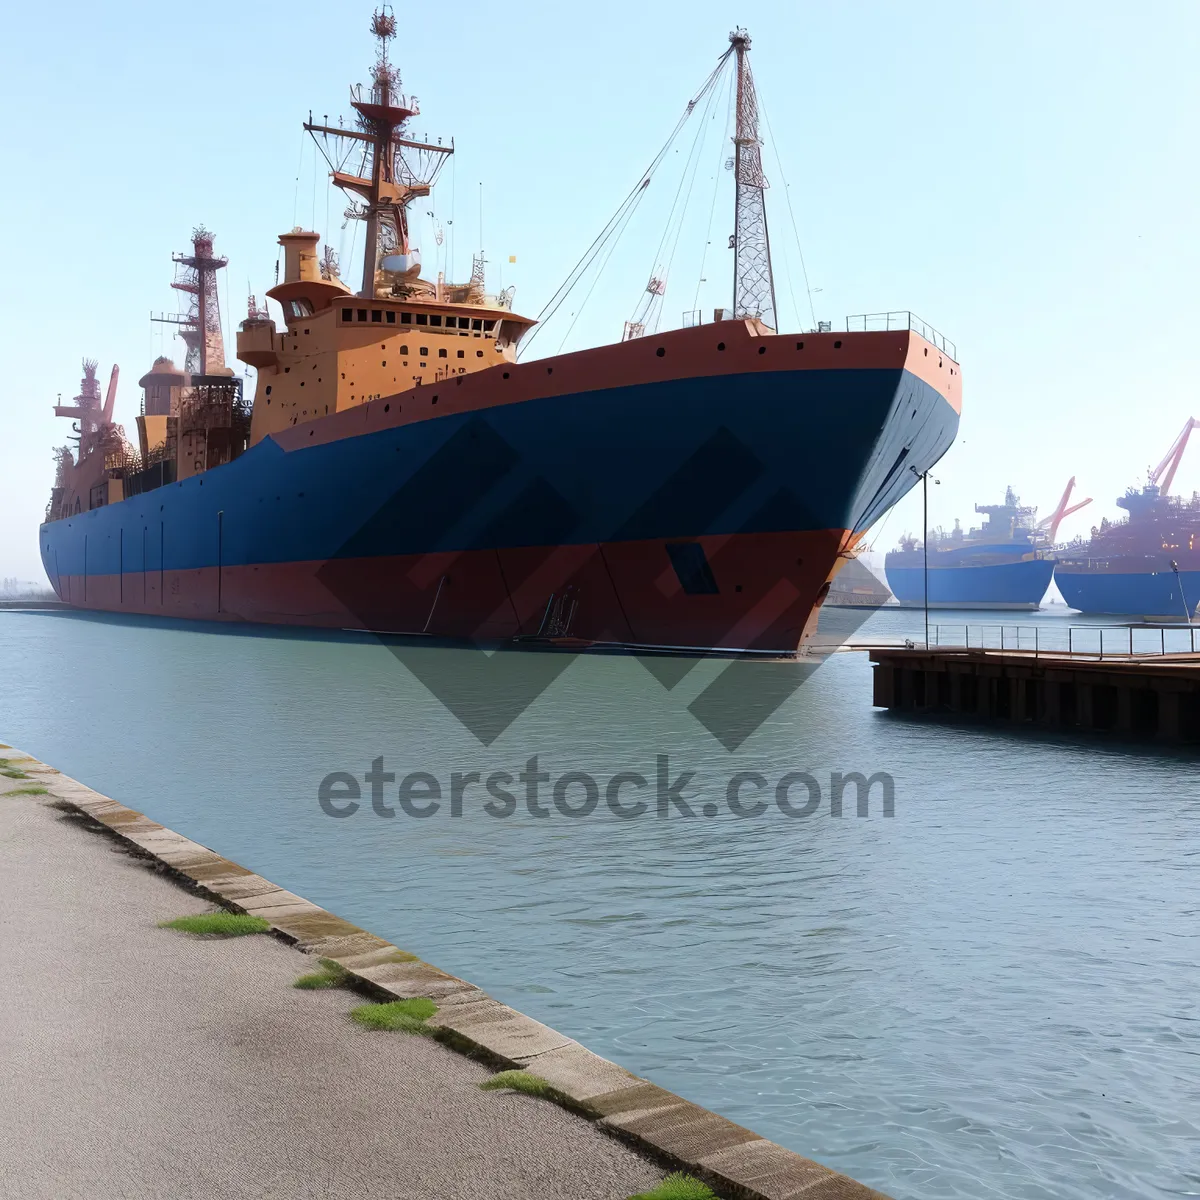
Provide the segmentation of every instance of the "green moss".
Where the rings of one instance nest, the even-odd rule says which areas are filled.
[[[21,780],[31,778],[28,774],[20,770],[5,766],[0,769],[0,775],[8,778]]]
[[[3,794],[11,796],[32,795],[43,795],[48,794],[48,789],[41,785],[34,784],[10,790]]]
[[[159,923],[159,927],[174,929],[193,934],[223,937],[234,937],[268,932],[270,928],[269,922],[261,917],[221,911],[214,913],[187,916]]]
[[[351,1010],[350,1015],[357,1022],[370,1029],[408,1032],[426,1034],[431,1032],[426,1025],[426,1020],[437,1011],[437,1006],[427,998],[416,997],[383,1003],[361,1005]]]
[[[305,974],[296,979],[293,986],[300,989],[309,990],[315,990],[335,988],[345,986],[347,982],[347,972],[340,964],[333,960],[324,958],[318,960],[322,969],[316,972]]]
[[[553,1097],[554,1092],[550,1082],[525,1070],[505,1070],[478,1085],[482,1090],[489,1091],[506,1089],[537,1097]]]
[[[674,1173],[667,1176],[654,1188],[649,1191],[630,1196],[628,1200],[717,1200],[716,1194],[700,1180],[682,1173]]]

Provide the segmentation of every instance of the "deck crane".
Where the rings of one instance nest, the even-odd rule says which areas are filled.
[[[1073,505],[1069,505],[1069,500],[1077,480],[1072,476],[1066,486],[1055,511],[1038,523],[1037,530],[1046,532],[1048,542],[1053,544],[1055,540],[1059,526],[1066,517],[1078,511],[1092,502],[1092,498],[1087,498]]]
[[[102,425],[106,426],[112,423],[114,406],[119,374],[119,366],[114,364],[111,374],[102,413]]]
[[[1150,484],[1159,484],[1159,495],[1166,496],[1169,492],[1175,475],[1183,456],[1192,430],[1200,425],[1200,420],[1189,418],[1164,458],[1150,474]]]

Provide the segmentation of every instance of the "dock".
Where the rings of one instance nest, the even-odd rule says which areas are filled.
[[[873,702],[876,707],[911,713],[944,713],[1009,725],[1104,733],[1181,744],[1200,744],[1200,653],[1190,650],[1195,631],[1187,627],[1114,627],[1105,650],[1103,628],[1083,626],[1088,635],[1086,648],[1079,648],[1070,628],[1066,632],[1068,647],[1046,649],[1017,634],[1015,647],[1011,631],[1006,646],[989,645],[981,629],[971,647],[969,629],[962,644],[870,648],[873,671]],[[1143,648],[1149,639],[1157,643],[1154,649]]]
[[[625,1200],[656,1189],[667,1171],[686,1173],[728,1200],[887,1200],[882,1194],[786,1149],[615,1064],[485,992],[0,742],[0,868],[7,884],[0,898],[0,951],[13,967],[0,978],[0,1047],[8,1085],[0,1111],[10,1138],[3,1193],[26,1197],[160,1195],[221,1200],[270,1195],[351,1200],[366,1196],[514,1200]],[[433,1011],[417,1032],[374,1032],[352,1017],[366,999],[393,1006],[418,997]],[[224,939],[161,928],[164,921],[214,912],[258,918],[259,935]],[[336,987],[298,991],[294,982],[317,968],[336,972]],[[528,1077],[536,1089],[509,1087],[512,1076]]]

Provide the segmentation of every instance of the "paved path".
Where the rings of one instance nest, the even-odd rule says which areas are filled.
[[[36,797],[5,794],[26,783],[0,778],[0,1115],[0,1198],[126,1198],[387,1198],[391,1200],[619,1200],[656,1182],[664,1173],[581,1119],[546,1101],[477,1089],[489,1071],[426,1038],[362,1030],[345,1015],[361,998],[342,991],[302,992],[290,987],[296,976],[314,968],[314,959],[266,936],[210,941],[156,927],[159,920],[212,909],[112,842]]]

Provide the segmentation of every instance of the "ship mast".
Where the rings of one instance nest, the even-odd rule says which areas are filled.
[[[737,74],[735,152],[734,315],[739,318],[755,317],[772,329],[776,328],[776,307],[765,206],[765,190],[768,185],[762,171],[757,102],[752,74],[747,59],[751,41],[746,29],[737,28],[729,37],[736,59]]]
[[[185,371],[189,374],[226,374],[218,289],[216,272],[227,265],[228,259],[214,254],[213,235],[202,225],[192,230],[193,251],[192,255],[174,254],[173,260],[182,270],[172,284],[172,288],[189,296],[187,315],[178,316],[151,316],[152,322],[176,325],[186,348]]]
[[[388,256],[401,256],[396,266],[404,274],[411,268],[407,208],[413,199],[427,195],[446,158],[454,148],[414,141],[402,136],[405,123],[419,112],[415,98],[405,98],[400,91],[400,71],[389,59],[389,44],[396,34],[396,21],[390,5],[384,5],[373,13],[371,32],[378,41],[369,100],[363,98],[361,86],[352,90],[352,107],[356,110],[358,129],[305,122],[304,128],[311,134],[329,163],[333,184],[363,201],[347,210],[347,216],[366,220],[366,240],[360,296],[371,298],[375,295],[377,273]],[[356,147],[363,154],[357,173],[344,169]],[[326,148],[331,137],[335,140],[332,157]]]

